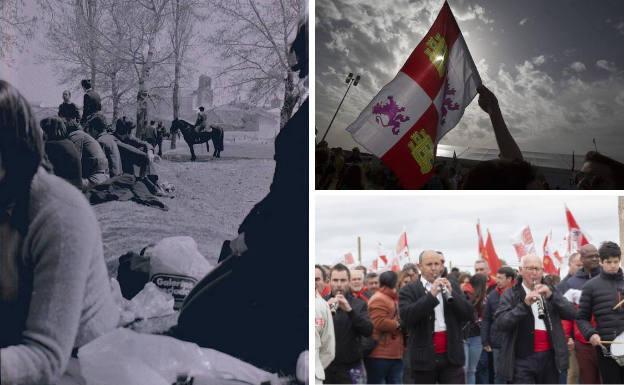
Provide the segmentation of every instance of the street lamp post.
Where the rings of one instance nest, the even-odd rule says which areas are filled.
[[[348,85],[348,86],[342,99],[338,106],[336,111],[331,120],[325,133],[321,139],[321,142],[324,141],[334,121],[341,106],[344,101],[349,90],[351,86],[351,85],[355,86],[359,83],[360,79],[361,78],[359,74],[354,78],[353,73],[349,73],[349,74],[345,80]]]

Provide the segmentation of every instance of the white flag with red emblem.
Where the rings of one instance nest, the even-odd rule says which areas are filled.
[[[520,232],[513,237],[512,244],[519,260],[523,256],[529,254],[536,254],[535,245],[529,225],[527,225],[520,230]]]
[[[355,265],[355,262],[354,257],[351,252],[349,252],[344,255],[344,264],[349,267],[351,267]]]
[[[410,262],[408,245],[406,232],[404,230],[400,236],[395,249],[396,255],[398,259],[399,264],[403,265]]]
[[[388,254],[380,242],[378,242],[377,248],[377,252],[378,256],[375,262],[376,262],[377,270],[382,272],[388,270],[389,267],[388,262]]]
[[[476,95],[481,79],[457,23],[447,2],[445,2],[432,27],[414,50],[394,79],[383,87],[353,123],[347,128],[354,140],[383,161],[395,174],[404,188],[413,189],[419,188],[433,176],[436,147],[441,138],[459,122],[465,109]]]

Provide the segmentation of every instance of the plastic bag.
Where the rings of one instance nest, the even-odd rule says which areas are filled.
[[[88,385],[172,385],[180,374],[195,378],[193,385],[241,384],[239,383],[258,384],[266,382],[276,385],[282,383],[277,375],[266,372],[226,354],[210,349],[203,349],[192,343],[181,341],[170,337],[137,333],[126,329],[117,329],[100,337],[81,348],[78,353],[82,374]]]
[[[150,259],[150,280],[161,289],[173,295],[175,302],[175,309],[178,310],[181,306],[185,298],[190,292],[197,282],[207,274],[213,267],[198,250],[197,245],[193,238],[186,236],[164,238],[155,245],[147,247],[142,254]]]
[[[128,300],[123,297],[118,281],[114,278],[111,278],[111,287],[114,299],[120,311],[120,325],[127,325],[138,319],[144,319],[167,316],[174,313],[174,299],[172,295],[164,292],[158,288],[155,284],[148,282],[145,286],[132,300]]]

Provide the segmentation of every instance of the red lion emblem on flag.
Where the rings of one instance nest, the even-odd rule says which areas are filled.
[[[411,118],[400,113],[405,111],[405,107],[399,107],[394,100],[393,96],[387,96],[388,102],[384,104],[379,102],[373,106],[372,112],[375,116],[375,121],[383,127],[391,127],[392,133],[398,136],[400,124],[407,121]],[[387,123],[384,123],[383,115],[387,118]]]

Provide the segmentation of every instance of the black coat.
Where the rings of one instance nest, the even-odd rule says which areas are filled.
[[[352,311],[348,313],[339,308],[332,314],[335,334],[335,357],[330,366],[335,365],[351,365],[357,362],[363,358],[362,345],[362,337],[370,337],[373,332],[373,325],[369,317],[367,305],[362,299],[356,298],[349,292],[345,296],[351,307]],[[328,300],[334,296],[330,295],[324,298]]]
[[[102,108],[100,95],[95,91],[93,89],[89,89],[89,90],[85,92],[83,99],[83,112],[82,123],[86,122],[89,117],[93,114],[101,110]]]
[[[481,338],[483,346],[488,345],[493,348],[501,348],[501,333],[497,330],[494,316],[499,305],[501,296],[497,290],[492,290],[486,299],[484,306],[484,311],[481,326]]]
[[[80,120],[80,115],[79,111],[77,107],[74,103],[65,103],[65,102],[59,105],[58,116],[62,118],[69,119],[75,118],[76,120]]]
[[[520,324],[529,322],[530,336],[520,335],[523,343],[533,344],[534,317],[530,307],[524,301],[526,294],[522,286],[522,277],[519,277],[516,285],[504,292],[495,315],[495,324],[502,337],[501,346],[501,353],[499,361],[501,375],[511,382],[513,378]],[[556,369],[560,373],[568,368],[568,356],[567,341],[560,319],[574,320],[576,314],[576,310],[573,304],[566,299],[551,286],[552,296],[545,300],[545,311],[548,318],[544,321],[554,350]]]
[[[624,278],[621,268],[617,273],[613,274],[602,272],[596,277],[587,282],[583,288],[579,308],[577,315],[577,323],[580,331],[588,341],[593,334],[599,334],[602,340],[612,340],[618,335],[624,331],[624,310],[620,309],[616,311],[611,310],[615,305],[624,298]],[[595,328],[590,324],[591,315],[595,316],[596,324]]]
[[[435,320],[434,309],[439,303],[438,299],[425,290],[420,280],[403,287],[399,293],[399,307],[400,317],[408,335],[407,346],[411,370],[433,370],[435,366],[434,358],[435,356],[433,340],[434,324]],[[465,365],[465,358],[461,333],[462,324],[473,319],[474,310],[470,303],[466,300],[457,283],[451,281],[454,301],[449,303],[444,299],[444,316],[447,329],[447,356],[450,363],[460,366]]]

